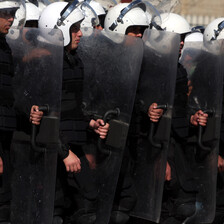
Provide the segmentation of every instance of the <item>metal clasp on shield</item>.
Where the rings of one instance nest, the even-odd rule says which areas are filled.
[[[152,146],[160,149],[162,148],[162,144],[154,141],[154,135],[156,123],[152,122],[150,122],[150,126],[148,138],[149,141]],[[167,104],[163,105],[158,105],[156,109],[160,109],[167,110],[168,106]]]

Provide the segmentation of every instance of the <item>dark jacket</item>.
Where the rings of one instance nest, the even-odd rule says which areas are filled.
[[[8,44],[7,44],[5,36],[1,35],[0,36],[0,130],[8,131],[12,130],[11,131],[15,129],[16,124],[15,119],[15,115],[13,107],[14,99],[13,95],[12,82],[14,72],[13,65],[12,55],[11,50]]]
[[[75,51],[70,52],[70,53],[65,50],[64,56],[63,71],[62,90],[61,111],[60,134],[61,139],[62,143],[62,148],[60,152],[59,151],[59,156],[63,159],[68,156],[68,151],[71,146],[81,146],[86,143],[86,132],[88,125],[88,123],[85,118],[82,111],[83,87],[84,71],[82,62]]]

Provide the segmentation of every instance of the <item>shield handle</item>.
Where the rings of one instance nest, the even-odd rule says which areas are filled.
[[[120,114],[120,109],[118,108],[113,109],[115,110],[110,110],[105,113],[103,117],[104,124],[105,124],[111,119],[115,117],[118,117]],[[104,148],[102,144],[103,144],[103,140],[99,138],[98,141],[98,149],[101,153],[105,155],[109,155],[110,153],[110,151]]]
[[[156,143],[154,140],[154,136],[152,135],[154,135],[156,123],[152,122],[150,122],[150,127],[149,132],[148,139],[151,145],[157,148],[162,149],[162,144],[160,143]],[[157,109],[161,109],[166,110],[168,108],[167,104],[163,105],[159,105],[158,104]]]
[[[199,147],[199,150],[197,150],[198,158],[199,156],[200,160],[204,160],[209,153],[211,152],[211,148],[207,146],[203,145],[202,140],[203,126],[199,125],[198,128],[198,136],[197,143]],[[209,113],[207,114],[212,115],[214,113],[213,110],[204,110],[204,113]]]
[[[33,150],[37,152],[44,152],[44,149],[40,147],[37,146],[36,143],[37,126],[38,125],[33,124],[32,123],[31,138],[31,145]],[[47,105],[42,105],[44,106],[39,106],[39,111],[41,111],[45,113],[48,113],[49,111],[49,106]]]

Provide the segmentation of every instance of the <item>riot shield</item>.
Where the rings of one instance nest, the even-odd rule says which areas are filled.
[[[13,136],[12,153],[12,162],[13,166],[12,183],[11,222],[12,223],[22,223],[26,224],[37,223],[41,223],[52,224],[53,214],[56,176],[57,156],[58,147],[60,147],[59,138],[59,125],[60,111],[62,74],[63,48],[62,33],[58,30],[43,30],[37,29],[25,28],[19,32],[17,31],[11,33],[21,34],[16,41],[9,35],[7,40],[12,50],[15,70],[14,85],[15,106],[18,122],[16,131]],[[38,105],[40,110],[44,110],[44,115],[39,126],[29,123],[30,113],[32,105]]]
[[[116,0],[97,0],[96,2],[100,3],[106,11],[110,10],[108,9],[114,6],[120,2]]]
[[[134,171],[134,179],[137,192],[137,203],[131,214],[136,217],[156,222],[159,222],[161,207],[167,155],[168,145],[170,133],[171,122],[176,76],[179,42],[179,35],[163,31],[151,30],[147,30],[143,36],[144,46],[144,53],[138,90],[138,99],[144,113],[140,129],[140,137],[138,141],[138,145],[136,151],[136,159]],[[151,122],[147,114],[148,108],[153,103],[157,103],[159,107],[164,109],[163,114],[158,123]]]
[[[98,190],[96,212],[96,219],[95,223],[100,224],[104,224],[109,223],[113,202],[122,160],[123,153],[125,146],[136,92],[143,52],[143,47],[142,40],[137,38],[116,34],[112,32],[107,33],[103,31],[94,30],[91,32],[87,32],[87,37],[83,30],[84,36],[79,47],[78,52],[84,64],[85,79],[84,80],[84,111],[87,115],[102,119],[110,124],[110,129],[105,142],[98,139],[93,148],[85,150],[85,154],[92,168],[92,172],[95,177]]]
[[[199,125],[198,127],[192,127],[194,134],[188,140],[188,150],[193,147],[194,157],[191,162],[191,167],[195,184],[196,199],[195,206],[195,212],[192,216],[187,218],[183,223],[212,223],[215,216],[216,202],[217,159],[218,153],[221,117],[222,109],[223,85],[223,72],[221,72],[221,57],[222,42],[214,41],[205,43],[201,42],[188,42],[185,44],[182,62],[185,67],[188,67],[189,75],[189,97],[188,102],[190,114],[195,114],[199,109],[208,114],[207,126],[203,127]]]

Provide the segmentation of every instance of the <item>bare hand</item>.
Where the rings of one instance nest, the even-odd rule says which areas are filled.
[[[39,111],[39,107],[35,105],[33,105],[31,109],[30,116],[30,122],[31,120],[32,124],[39,125],[43,115],[43,112],[41,111]]]
[[[89,163],[89,167],[92,169],[96,169],[97,164],[96,163],[96,159],[94,155],[90,154],[85,154],[86,158],[87,159]]]
[[[23,57],[23,62],[28,62],[36,58],[39,58],[45,56],[51,55],[51,53],[47,50],[43,48],[36,48],[34,49],[28,54]]]
[[[3,174],[3,161],[1,157],[0,158],[0,175]]]
[[[193,116],[192,114],[190,121],[192,125],[196,126],[200,125],[202,126],[206,126],[207,124],[208,116],[209,115],[205,113],[201,110],[197,111]]]
[[[170,181],[171,179],[171,168],[168,162],[167,162],[166,166],[166,170],[165,179],[166,181]]]
[[[153,103],[153,105],[152,103],[148,110],[148,116],[149,116],[151,121],[154,122],[158,122],[163,113],[163,109],[157,109],[157,105],[158,107],[157,103]]]
[[[224,159],[220,156],[218,156],[218,170],[219,172],[223,172],[224,170]]]
[[[69,149],[69,154],[63,161],[65,165],[67,173],[68,172],[72,172],[79,173],[81,170],[81,162],[79,158],[70,150]]]
[[[93,129],[95,133],[99,135],[101,139],[105,139],[109,130],[109,125],[108,123],[104,124],[104,121],[102,119],[98,119],[95,121],[96,120],[91,120],[89,126]]]

